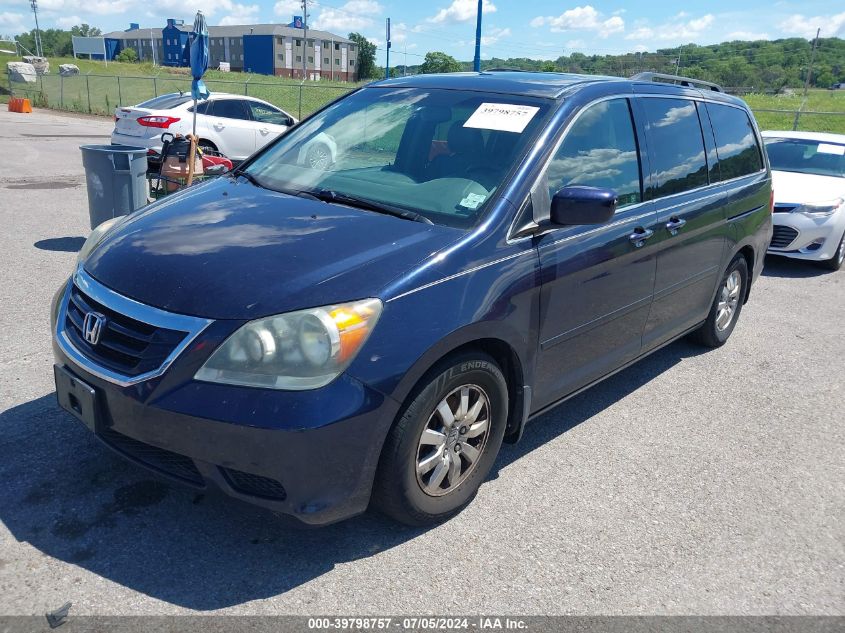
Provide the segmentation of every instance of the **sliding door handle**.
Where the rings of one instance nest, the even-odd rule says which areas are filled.
[[[672,217],[666,224],[665,226],[672,236],[676,235],[681,228],[686,225],[686,220],[682,219],[683,218]]]
[[[650,229],[645,229],[640,227],[636,229],[633,233],[629,235],[629,239],[637,249],[641,247],[646,243],[644,242],[654,235],[654,231]]]

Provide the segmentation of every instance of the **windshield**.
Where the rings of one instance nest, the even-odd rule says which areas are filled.
[[[165,94],[143,102],[137,105],[136,107],[143,108],[164,110],[174,108],[192,100],[190,94],[186,95],[181,93],[173,93],[169,94]]]
[[[845,177],[845,144],[833,143],[814,140],[789,138],[766,138],[765,143],[772,170],[794,172],[815,175]]]
[[[361,200],[412,212],[436,224],[467,228],[475,224],[493,195],[539,129],[552,102],[548,100],[456,90],[364,88],[300,124],[244,169],[258,185],[281,191],[325,194],[343,204]]]

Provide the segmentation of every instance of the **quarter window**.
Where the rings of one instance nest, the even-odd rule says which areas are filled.
[[[674,194],[700,187],[708,184],[707,164],[701,127],[695,102],[683,99],[643,98],[641,101],[646,114],[649,137],[649,152],[652,170],[652,186],[653,197],[660,197]]]
[[[640,168],[637,145],[628,99],[614,99],[595,104],[583,112],[569,130],[562,144],[552,159],[547,174],[550,198],[563,187],[574,185],[583,185],[613,189],[618,194],[618,208],[641,202],[642,198]]]
[[[714,131],[719,168],[720,180],[726,180],[758,172],[763,169],[761,153],[753,127],[747,113],[742,109],[711,103],[706,105]]]

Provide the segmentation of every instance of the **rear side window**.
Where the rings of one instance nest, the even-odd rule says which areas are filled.
[[[249,120],[250,117],[245,104],[243,100],[235,99],[224,99],[214,101],[212,108],[212,116],[233,119]]]
[[[547,174],[550,198],[561,188],[572,185],[583,185],[613,189],[618,194],[618,208],[641,202],[641,178],[637,144],[627,99],[614,99],[595,104],[584,111],[569,130],[562,144],[552,159]]]
[[[701,127],[696,106],[694,101],[683,99],[644,98],[640,100],[645,111],[649,138],[649,153],[652,169],[652,188],[653,198],[684,192],[708,184],[707,164]]]
[[[763,169],[761,151],[751,122],[746,112],[742,109],[711,103],[707,103],[706,107],[709,114],[714,132],[719,163],[720,180],[726,180],[758,172]]]

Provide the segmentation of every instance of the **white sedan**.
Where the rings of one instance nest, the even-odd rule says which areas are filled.
[[[775,202],[773,219],[774,233],[768,253],[799,259],[816,261],[829,269],[838,270],[845,261],[845,135],[824,133],[767,131],[762,133],[772,170]]]
[[[252,97],[213,92],[208,99],[197,104],[197,132],[200,146],[218,152],[235,161],[241,161],[280,135],[297,122],[295,118],[268,102]],[[186,135],[192,132],[193,118],[193,101],[190,94],[173,93],[160,96],[131,107],[124,107],[115,109],[115,127],[111,139],[113,144],[140,146],[159,152],[162,144],[161,135],[165,132]]]

